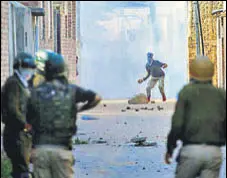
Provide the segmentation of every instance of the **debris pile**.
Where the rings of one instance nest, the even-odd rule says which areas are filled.
[[[145,94],[140,94],[136,95],[129,100],[128,99],[128,104],[147,104],[147,98]]]

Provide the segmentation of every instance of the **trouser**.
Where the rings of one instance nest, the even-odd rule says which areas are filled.
[[[164,94],[164,79],[165,77],[163,76],[161,77],[151,77],[150,81],[148,82],[146,90],[147,92],[147,97],[150,97],[151,95],[151,89],[153,89],[157,83],[158,81],[159,83],[159,90],[162,95]]]
[[[74,160],[73,156],[72,151],[64,147],[52,145],[40,145],[35,148],[33,156],[32,154],[33,164],[33,170],[35,178],[74,178],[74,169],[73,171]]]
[[[220,147],[204,145],[190,145],[183,147],[180,154],[178,164],[176,171],[176,177],[174,178],[197,178],[195,177],[204,178],[218,178],[219,176],[220,171],[222,162],[222,154],[221,149]]]
[[[3,141],[4,149],[7,155],[11,161],[12,167],[12,177],[15,178],[29,178],[29,163],[31,151],[32,143],[32,137],[30,134],[23,132],[21,132],[17,134],[17,136],[10,135],[6,133],[4,133]]]

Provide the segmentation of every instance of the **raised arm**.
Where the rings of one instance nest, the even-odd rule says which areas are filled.
[[[83,112],[81,111],[87,110],[93,108],[99,104],[101,100],[101,97],[97,94],[94,92],[90,90],[86,90],[82,88],[77,86],[76,89],[76,96],[75,101],[76,103],[83,102],[83,103],[86,102],[86,104],[84,104],[79,110],[78,108],[78,112]]]

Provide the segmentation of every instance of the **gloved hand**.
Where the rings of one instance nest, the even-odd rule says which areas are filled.
[[[140,85],[143,81],[143,79],[139,79],[138,82]]]

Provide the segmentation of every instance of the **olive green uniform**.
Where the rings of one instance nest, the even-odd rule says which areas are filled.
[[[175,112],[172,118],[172,127],[168,137],[167,149],[169,154],[172,155],[173,151],[176,147],[177,140],[181,140],[183,143],[183,148],[178,159],[178,165],[176,175],[177,178],[194,178],[199,175],[206,178],[213,178],[218,177],[222,161],[220,147],[226,145],[226,94],[224,90],[216,88],[209,82],[200,82],[195,80],[195,81],[187,85],[180,91],[178,100],[176,106]]]
[[[5,84],[2,89],[1,94],[1,104],[2,120],[5,125],[3,140],[4,148],[8,156],[11,160],[13,169],[13,174],[12,172],[13,177],[18,177],[21,173],[28,172],[28,167],[31,149],[32,138],[30,134],[25,132],[24,130],[26,122],[26,109],[27,101],[29,97],[30,93],[28,87],[23,84],[16,73],[14,75],[8,78]]]
[[[31,97],[29,101],[27,117],[29,118],[29,122],[33,126],[34,132],[33,143],[35,147],[35,150],[33,158],[34,168],[34,174],[36,178],[73,178],[73,157],[71,149],[72,149],[71,141],[72,137],[76,132],[76,116],[77,112],[76,108],[76,103],[88,101],[88,103],[95,100],[95,93],[91,91],[87,91],[81,88],[74,85],[70,85],[59,80],[54,80],[49,82],[45,82],[36,88],[32,90]]]

